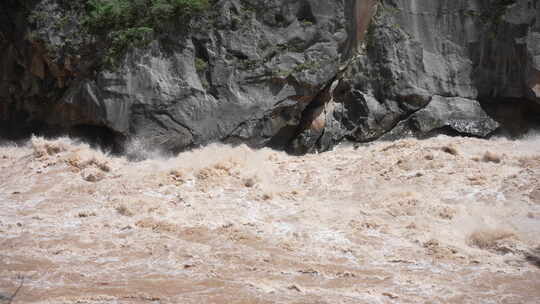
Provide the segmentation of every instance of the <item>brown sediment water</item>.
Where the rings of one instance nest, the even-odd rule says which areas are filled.
[[[214,145],[168,158],[158,156],[141,162],[132,162],[120,157],[112,157],[65,138],[54,140],[34,138],[25,146],[0,146],[0,298],[6,301],[24,279],[13,303],[540,303],[540,137],[532,136],[519,140],[496,139],[487,140],[441,136],[426,140],[407,139],[393,142],[380,142],[356,149],[344,145],[326,153],[297,157],[274,151]]]

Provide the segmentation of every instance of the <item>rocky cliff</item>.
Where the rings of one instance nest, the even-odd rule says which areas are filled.
[[[502,129],[516,135],[539,123],[540,83],[540,5],[539,0],[353,0],[335,1],[313,0],[228,0],[210,1],[210,8],[193,17],[185,26],[171,26],[151,37],[148,43],[129,48],[119,56],[113,68],[98,64],[104,55],[103,37],[85,30],[83,21],[88,11],[88,1],[38,0],[7,0],[0,4],[0,126],[0,137],[14,137],[34,132],[64,132],[88,136],[119,149],[126,140],[137,139],[147,146],[179,151],[211,142],[246,143],[255,147],[269,146],[295,153],[323,151],[344,140],[363,142],[414,135],[420,137],[443,133],[486,137]]]

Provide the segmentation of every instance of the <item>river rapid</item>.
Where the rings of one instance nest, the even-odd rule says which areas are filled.
[[[531,135],[519,140],[497,139],[488,140],[441,136],[425,140],[407,139],[391,142],[380,142],[358,147],[343,145],[329,152],[297,157],[267,149],[253,150],[245,146],[214,145],[168,157],[155,153],[147,160],[136,162],[104,153],[67,138],[51,140],[33,138],[25,145],[3,144],[0,148],[0,300],[8,301],[20,285],[12,303],[386,303],[540,303],[540,136]]]

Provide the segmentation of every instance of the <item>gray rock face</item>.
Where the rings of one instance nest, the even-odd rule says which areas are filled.
[[[296,108],[300,112],[336,74],[339,66],[339,45],[347,37],[343,15],[343,3],[316,0],[304,1],[246,1],[233,0],[218,2],[206,16],[194,21],[189,35],[181,34],[162,37],[147,47],[130,51],[115,72],[103,71],[95,75],[73,78],[69,86],[47,102],[55,111],[43,111],[38,101],[40,94],[54,86],[54,75],[46,67],[42,73],[35,73],[33,55],[13,53],[3,64],[4,69],[24,68],[19,75],[13,76],[8,70],[1,75],[11,87],[2,87],[1,102],[6,108],[15,105],[28,115],[28,119],[65,127],[76,126],[80,124],[102,126],[127,137],[137,137],[148,145],[174,151],[221,140],[246,140],[257,146],[262,146],[289,124],[286,117],[271,117],[263,133],[250,127],[250,122],[261,124],[270,112],[277,113],[285,105],[303,100]],[[54,1],[50,0],[35,8],[52,15],[62,13]],[[2,43],[2,49],[13,49],[16,42],[26,45],[30,42],[13,39]],[[24,24],[5,24],[2,30],[13,27],[24,33]],[[8,120],[13,113],[7,110],[0,112],[2,120]],[[54,32],[47,32],[41,38],[56,37]],[[9,91],[15,87],[18,96],[9,96]],[[48,76],[52,79],[48,85],[43,82]],[[13,62],[20,62],[18,67],[10,67]],[[17,12],[15,5],[10,10]],[[37,88],[30,87],[37,82]]]
[[[536,92],[538,68],[535,62],[540,44],[535,39],[538,33],[538,16],[540,9],[538,1],[512,1],[383,1],[374,19],[374,24],[366,37],[366,48],[359,53],[343,80],[344,92],[341,99],[345,109],[344,118],[347,136],[358,141],[369,141],[390,132],[395,135],[413,134],[419,136],[449,127],[457,132],[475,136],[487,136],[499,126],[479,107],[478,100],[485,104],[514,101],[515,107],[522,107],[526,99],[529,103],[539,101]]]
[[[434,96],[431,102],[425,107],[410,115],[407,119],[402,121],[391,131],[383,136],[383,139],[390,139],[402,136],[406,134],[413,136],[421,137],[432,134],[436,131],[440,130],[452,134],[460,134],[479,137],[486,137],[499,127],[499,123],[488,116],[481,107],[478,101],[466,99],[458,97],[451,98],[447,98],[440,96]]]
[[[47,127],[67,130],[84,126],[94,126],[109,130],[113,140],[137,138],[149,146],[178,151],[216,141],[247,143],[255,147],[267,146],[299,153],[327,150],[344,139],[362,142],[404,136],[427,136],[450,129],[457,133],[483,137],[488,136],[500,126],[479,105],[520,100],[516,105],[540,102],[540,9],[538,1],[523,0],[509,1],[462,0],[450,1],[398,0],[350,0],[339,1],[307,0],[297,1],[219,0],[206,15],[193,20],[190,33],[170,31],[146,47],[130,50],[116,70],[91,72],[88,54],[68,56],[63,47],[67,36],[79,46],[85,42],[72,34],[80,30],[76,22],[68,22],[68,26],[46,30],[56,19],[77,20],[78,14],[61,9],[56,0],[31,1],[33,11],[45,12],[48,17],[38,22],[30,20],[19,1],[9,0],[0,6],[10,16],[0,21],[0,50],[5,55],[0,60],[0,124],[4,124],[2,135],[17,130]],[[52,58],[46,47],[55,46],[57,55]],[[29,37],[30,32],[40,39]]]
[[[426,134],[432,131],[446,127],[450,128],[458,133],[475,136],[482,137],[488,136],[492,132],[500,125],[488,116],[483,110],[478,102],[458,97],[454,98],[446,98],[438,96],[434,97],[428,106],[415,113],[405,121],[412,124],[414,130],[422,134]]]

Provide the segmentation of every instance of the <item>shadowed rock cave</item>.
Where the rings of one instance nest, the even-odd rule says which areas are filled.
[[[0,120],[0,142],[4,141],[13,142],[17,144],[22,144],[28,140],[33,136],[41,136],[47,138],[53,138],[65,136],[87,143],[93,148],[98,148],[104,151],[114,154],[123,154],[125,151],[125,146],[126,137],[106,127],[86,124],[79,124],[71,126],[64,126],[52,125],[40,120],[27,120],[29,116],[24,112],[18,112],[8,120]]]
[[[523,99],[498,99],[482,99],[480,100],[482,107],[488,115],[500,124],[499,128],[493,135],[505,136],[511,138],[518,138],[530,132],[540,131],[540,105]]]

